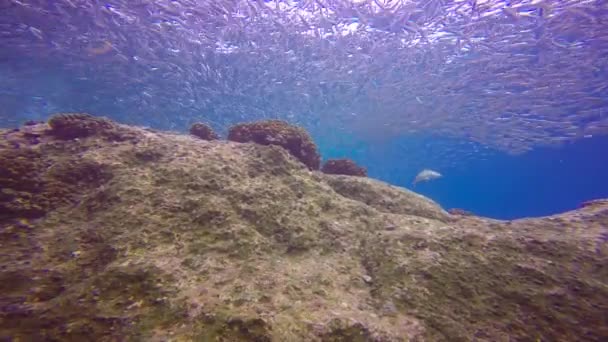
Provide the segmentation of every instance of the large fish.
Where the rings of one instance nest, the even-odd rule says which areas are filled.
[[[442,176],[439,172],[428,169],[424,169],[416,176],[412,184],[415,188],[415,186],[418,182],[422,182],[431,180],[436,179],[442,177]]]

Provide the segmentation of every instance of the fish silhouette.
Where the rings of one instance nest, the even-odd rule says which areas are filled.
[[[415,185],[419,182],[423,182],[435,179],[442,177],[442,176],[439,172],[428,169],[425,169],[418,173],[414,180],[412,184],[415,188]]]

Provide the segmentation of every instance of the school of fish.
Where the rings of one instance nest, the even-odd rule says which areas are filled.
[[[318,135],[337,130],[363,138],[379,139],[406,134],[432,134],[469,141],[511,153],[520,153],[542,145],[555,145],[608,133],[608,0],[317,0],[285,1],[239,0],[54,0],[5,0],[0,2],[0,124],[7,125],[20,113],[82,110],[121,118],[125,122],[182,130],[190,122],[203,119],[221,131],[235,122],[265,118],[282,118],[302,125]]]

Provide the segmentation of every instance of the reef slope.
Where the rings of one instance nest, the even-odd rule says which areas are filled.
[[[410,191],[367,178],[329,175],[310,170],[280,147],[221,141],[205,141],[191,136],[158,132],[83,116],[67,116],[60,122],[32,124],[16,130],[0,130],[0,340],[29,341],[39,340],[252,341],[595,341],[608,340],[608,202],[597,201],[561,215],[505,222],[472,216],[448,214],[431,200]]]

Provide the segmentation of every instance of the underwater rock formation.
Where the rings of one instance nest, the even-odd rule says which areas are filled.
[[[15,130],[0,130],[0,244],[0,340],[40,341],[44,340],[259,341],[600,341],[608,339],[608,203],[599,201],[575,211],[549,217],[504,221],[450,214],[422,195],[368,178],[312,172],[281,147],[206,141],[187,135],[168,134],[111,123],[126,140],[108,140],[106,133],[81,135],[69,141],[55,135],[48,124],[36,124]]]
[[[193,124],[190,128],[190,134],[204,140],[218,140],[219,136],[207,125],[203,123],[198,122]]]
[[[356,176],[367,177],[367,172],[365,168],[359,166],[353,161],[349,159],[328,159],[323,165],[321,172],[328,174],[335,174]]]
[[[471,212],[460,208],[452,208],[447,211],[452,215],[459,216],[471,216],[475,215]]]
[[[115,127],[112,122],[103,118],[99,118],[83,113],[68,113],[64,114],[59,114],[52,116],[48,122],[50,129],[50,133],[57,138],[66,140],[86,137],[106,131],[111,130]]]
[[[230,128],[228,134],[228,140],[238,142],[253,142],[264,145],[276,145],[281,146],[286,149],[295,157],[307,166],[312,170],[318,170],[320,166],[320,157],[315,144],[309,134],[303,129],[280,120],[267,120],[250,123],[246,123],[238,124]]]
[[[137,137],[129,130],[113,122],[109,119],[101,117],[96,117],[86,113],[61,113],[53,115],[49,120],[48,123],[49,128],[48,133],[55,138],[63,140],[69,140],[97,136],[102,137],[106,140],[115,141],[133,140]]]

